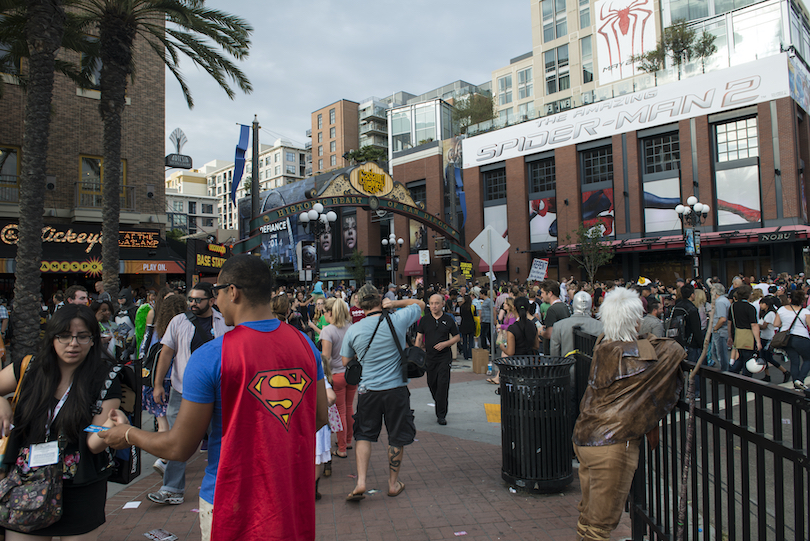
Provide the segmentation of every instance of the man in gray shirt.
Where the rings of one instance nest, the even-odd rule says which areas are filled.
[[[587,292],[581,291],[574,295],[572,306],[574,311],[573,315],[556,322],[551,331],[550,350],[549,354],[553,356],[563,356],[574,350],[574,327],[579,326],[583,332],[598,337],[603,331],[603,324],[591,316],[592,299]]]
[[[638,335],[651,334],[658,337],[664,337],[664,328],[660,316],[662,311],[660,303],[650,295],[647,299],[647,314],[642,318]]]
[[[722,371],[729,371],[729,363],[728,332],[727,321],[730,308],[730,299],[726,296],[724,286],[719,283],[713,283],[711,287],[711,293],[714,299],[714,316],[712,320],[711,357]]]
[[[480,313],[481,328],[480,335],[480,346],[482,349],[489,350],[492,334],[492,318],[493,302],[489,295],[489,291],[486,289],[480,291],[479,295],[482,302]]]
[[[388,284],[388,289],[384,297],[389,300],[393,301],[397,300],[396,291],[396,285],[392,283]]]

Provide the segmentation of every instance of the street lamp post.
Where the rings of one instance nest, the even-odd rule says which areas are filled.
[[[299,220],[301,224],[313,234],[315,239],[316,257],[315,276],[319,279],[320,253],[320,238],[323,233],[331,229],[331,224],[337,220],[337,214],[331,210],[327,211],[321,203],[315,203],[309,211],[303,212],[299,215]]]
[[[392,232],[387,238],[383,238],[381,242],[383,246],[388,248],[390,257],[391,273],[391,283],[396,284],[394,263],[395,251],[398,247],[401,248],[405,241],[401,238],[397,239],[396,235]]]
[[[679,216],[683,227],[686,254],[693,257],[693,270],[694,278],[697,279],[700,274],[700,233],[697,228],[704,223],[710,210],[709,206],[698,201],[697,197],[691,195],[687,200],[685,205],[681,204],[677,205],[674,209]]]

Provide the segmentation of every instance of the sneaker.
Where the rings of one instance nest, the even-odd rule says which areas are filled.
[[[794,380],[793,384],[795,389],[804,391],[808,390],[808,388],[802,381],[798,380]]]
[[[438,424],[441,425],[446,425],[447,423],[446,419],[444,418],[438,418],[437,421]]]
[[[161,476],[165,475],[165,470],[167,463],[167,462],[162,459],[159,458],[154,462],[153,467],[154,471],[160,475]]]
[[[175,493],[164,490],[160,490],[155,493],[149,493],[147,496],[152,502],[160,504],[177,505],[184,503],[184,495],[181,493]]]

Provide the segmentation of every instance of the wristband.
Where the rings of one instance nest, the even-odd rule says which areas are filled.
[[[128,439],[128,434],[130,430],[132,430],[133,427],[129,427],[125,433],[125,440],[129,445],[133,445],[132,444]]]

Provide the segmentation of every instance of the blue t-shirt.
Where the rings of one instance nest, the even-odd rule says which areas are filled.
[[[200,497],[213,505],[216,478],[221,447],[222,431],[221,370],[223,336],[219,336],[199,347],[191,356],[185,371],[183,399],[200,404],[214,404],[212,427],[208,442],[208,462],[200,490]],[[271,319],[242,323],[248,328],[263,332],[271,332],[279,327],[279,319]],[[317,360],[317,380],[323,380],[324,374],[320,353],[308,337],[307,340]]]
[[[363,367],[360,385],[368,390],[375,391],[387,390],[407,385],[402,378],[401,357],[393,338],[390,327],[381,316],[377,317],[372,316],[364,318],[351,326],[344,337],[340,354],[344,357],[350,358],[357,356],[361,361]],[[400,344],[403,348],[407,347],[405,336],[407,329],[421,317],[422,313],[418,304],[412,304],[390,315],[391,320],[397,332]],[[379,320],[380,325],[369,352],[366,350]]]

